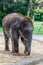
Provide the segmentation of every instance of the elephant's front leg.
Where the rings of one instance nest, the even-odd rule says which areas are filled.
[[[19,53],[19,44],[18,43],[19,39],[19,35],[18,30],[17,32],[16,30],[12,32],[12,39],[11,37],[12,43],[12,52],[15,53]]]
[[[25,36],[24,39],[22,36],[21,39],[25,47],[25,51],[23,52],[27,55],[30,55],[31,50],[31,46],[32,36],[32,32],[28,32],[28,30],[26,34],[24,32]]]
[[[31,51],[31,47],[32,37],[32,33],[31,32],[25,36],[27,36],[27,41],[25,41],[25,45],[26,43],[25,48],[25,49],[24,53],[28,55],[30,55]]]

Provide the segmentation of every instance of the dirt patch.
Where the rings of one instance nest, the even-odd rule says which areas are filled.
[[[22,60],[24,60],[28,58],[33,58],[39,56],[43,56],[43,43],[38,41],[32,40],[31,52],[30,56],[25,56],[24,53],[24,46],[21,41],[20,39],[19,44],[19,51],[20,55],[18,56],[17,54],[17,56],[12,54],[11,51],[11,44],[9,42],[10,52],[5,51],[5,46],[4,37],[2,36],[0,36],[0,63],[4,63],[8,64],[6,63],[11,63],[16,62]],[[3,65],[1,64],[0,64],[1,65]],[[3,64],[4,65],[6,64]]]

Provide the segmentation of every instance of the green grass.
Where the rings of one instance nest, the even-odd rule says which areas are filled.
[[[34,23],[34,31],[33,31],[33,34],[43,34],[43,24],[42,27],[41,27],[41,23],[40,22],[39,23],[36,23],[36,22]],[[42,28],[40,29],[40,27]],[[40,23],[40,24],[39,24]],[[40,30],[39,29],[40,29]]]
[[[42,13],[43,13],[43,10],[40,9],[39,12]]]
[[[2,32],[2,27],[0,27],[0,32]]]

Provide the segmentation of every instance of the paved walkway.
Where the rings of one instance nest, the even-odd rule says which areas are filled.
[[[39,35],[33,34],[33,39],[38,41],[42,41],[43,43],[43,35]],[[3,36],[3,32],[0,32],[0,36]]]
[[[43,43],[43,35],[35,35],[34,33],[33,38],[34,39],[40,41],[42,41]]]

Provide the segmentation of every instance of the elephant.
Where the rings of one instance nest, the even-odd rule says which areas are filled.
[[[19,53],[19,36],[21,40],[22,41],[25,47],[24,53],[27,55],[30,55],[31,49],[32,36],[33,30],[33,23],[31,18],[27,16],[25,16],[19,13],[11,13],[7,15],[3,18],[2,23],[3,30],[5,42],[5,50],[8,51],[9,51],[9,45],[8,41],[9,43],[9,38],[11,38],[12,46],[12,52],[15,53]]]

